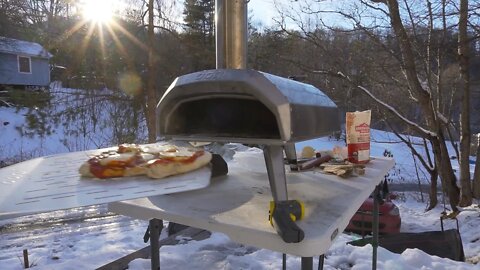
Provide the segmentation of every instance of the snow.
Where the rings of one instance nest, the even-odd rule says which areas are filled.
[[[80,222],[71,222],[61,221],[43,226],[37,229],[26,229],[15,232],[2,233],[0,237],[1,241],[0,269],[21,269],[21,256],[23,248],[28,248],[30,252],[30,261],[37,265],[32,269],[72,269],[72,264],[77,269],[93,269],[145,246],[141,238],[147,225],[146,221],[132,220],[127,217],[94,215]],[[163,246],[160,252],[161,269],[281,269],[282,254],[262,249],[241,245],[231,241],[226,235],[214,232],[210,238],[200,241],[186,241],[174,246]],[[429,255],[417,249],[409,249],[401,254],[395,254],[379,247],[378,254],[378,269],[479,269],[478,265],[454,261]],[[368,245],[363,247],[346,246],[346,242],[358,239],[357,235],[341,234],[326,254],[325,269],[371,269],[372,246]],[[438,207],[429,213],[423,213],[424,204],[415,200],[414,195],[403,202],[397,201],[403,216],[403,223],[410,232],[439,229],[438,214],[442,210]],[[480,237],[477,231],[473,229],[479,222],[479,211],[472,208],[472,211],[465,211],[460,214],[459,220],[461,225],[460,230],[467,258],[475,258],[479,260],[479,245],[470,247],[468,243]],[[55,219],[66,214],[73,216],[82,212],[97,212],[105,214],[103,207],[90,207],[68,211],[64,211],[21,218],[9,222],[25,222],[37,219]],[[150,260],[138,259],[130,263],[129,269],[150,269]],[[287,269],[298,269],[300,265],[300,257],[287,256]],[[415,213],[411,218],[405,213]],[[314,258],[315,266],[318,258]]]
[[[53,83],[50,93],[53,97],[48,108],[35,108],[31,110],[23,108],[10,108],[0,107],[0,161],[10,159],[19,160],[53,154],[102,148],[125,142],[124,137],[139,143],[145,142],[146,132],[145,124],[140,118],[139,113],[130,108],[128,99],[124,94],[106,89],[85,91],[76,89],[63,88],[57,83]],[[138,122],[138,128],[128,128],[129,122]],[[45,123],[45,129],[33,129],[39,123]],[[135,134],[135,138],[131,138],[130,134]]]
[[[35,56],[45,58],[49,58],[53,56],[47,51],[39,44],[37,43],[20,40],[13,39],[4,37],[0,37],[0,52],[10,53],[14,54],[18,54],[18,53],[31,56]]]
[[[138,220],[108,212],[105,204],[20,217],[14,219],[0,220],[0,269],[22,269],[22,250],[28,249],[32,269],[94,269],[146,246],[142,239],[149,221]],[[72,120],[66,125],[54,126],[54,132],[49,135],[20,136],[19,130],[24,130],[26,125],[25,110],[0,107],[0,161],[12,158],[22,159],[77,150],[81,150],[107,146],[114,143],[106,138],[114,133],[107,128],[97,128],[87,124],[84,133],[72,133],[68,127],[75,127],[79,121],[86,121],[84,116]],[[224,234],[213,232],[210,238],[200,241],[184,239],[178,245],[161,247],[160,253],[161,269],[282,269],[282,254],[233,242]],[[458,215],[459,227],[467,262],[460,262],[429,255],[419,249],[407,249],[401,254],[396,254],[380,247],[378,251],[378,269],[469,269],[480,269],[480,209],[477,204],[466,208]],[[397,192],[397,197],[393,202],[399,207],[402,219],[402,232],[440,231],[440,215],[444,208],[441,204],[429,212],[425,212],[426,202],[422,202],[420,194],[416,192]],[[390,181],[396,183],[418,183],[414,160],[409,150],[391,133],[373,130],[372,134],[371,155],[382,156],[385,150],[391,151],[396,161],[396,168],[387,176]],[[345,244],[360,237],[354,234],[340,234],[326,254],[324,269],[371,269],[372,253],[372,246],[356,247]],[[223,149],[224,155],[232,158],[227,158],[231,166],[242,162],[259,149],[236,146]],[[51,114],[66,110],[68,104],[72,104],[76,90],[70,89],[58,88],[54,99],[64,101],[54,102],[55,107]],[[297,144],[297,152],[308,144],[318,150],[332,149],[334,145],[343,146],[343,142],[327,138],[318,139]],[[136,259],[129,264],[129,269],[150,269],[150,261],[145,259]],[[287,256],[287,269],[300,269],[300,257]],[[114,111],[121,105],[109,105],[105,102],[100,104],[98,115]],[[455,220],[445,220],[446,229],[456,228]],[[420,173],[422,183],[428,183],[428,177]],[[250,170],[255,171],[263,169],[252,165]],[[417,150],[424,153],[420,143]],[[167,237],[164,230],[160,238]],[[314,258],[315,268],[319,258]],[[60,117],[60,123],[64,123],[65,119]],[[141,141],[143,133],[136,139]],[[419,143],[419,138],[411,138]],[[70,142],[67,148],[65,141]]]

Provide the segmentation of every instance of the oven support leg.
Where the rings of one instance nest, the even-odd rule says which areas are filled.
[[[294,143],[286,143],[284,147],[285,151],[285,156],[286,154],[287,161],[290,166],[291,171],[298,171],[298,166],[296,150],[295,145]]]
[[[372,255],[372,270],[376,270],[377,268],[377,251],[378,247],[379,221],[379,215],[380,189],[380,185],[379,185],[375,187],[374,196],[373,214],[372,243],[372,250],[373,248]]]
[[[159,239],[161,231],[163,227],[163,223],[162,220],[156,219],[154,218],[149,221],[149,230],[150,240],[151,262],[151,269],[154,270],[160,270],[160,252]]]
[[[296,225],[295,221],[302,218],[304,209],[303,203],[297,200],[288,200],[285,167],[283,155],[284,149],[282,145],[266,145],[263,150],[266,164],[270,187],[272,193],[273,201],[270,205],[269,220],[283,241],[287,243],[298,243],[304,239],[304,231]]]
[[[275,202],[288,200],[286,180],[285,167],[283,157],[283,146],[265,145],[263,150],[267,169],[269,181],[270,186],[273,198]]]

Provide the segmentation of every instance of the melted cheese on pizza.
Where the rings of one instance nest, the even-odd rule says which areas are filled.
[[[135,157],[136,153],[130,152],[126,153],[122,153],[118,154],[119,153],[114,153],[102,156],[103,157],[98,158],[99,163],[104,166],[108,166],[114,164],[119,164],[128,163],[131,159]]]
[[[85,176],[93,176],[99,178],[108,178],[138,175],[147,175],[154,178],[162,178],[166,176],[186,172],[203,166],[210,162],[211,154],[202,150],[191,149],[169,145],[160,145],[141,147],[137,145],[124,144],[119,146],[118,151],[113,151],[105,152],[93,157],[85,164],[80,169],[80,173]]]
[[[163,178],[171,175],[175,175],[184,173],[192,171],[202,167],[208,164],[212,158],[212,154],[208,152],[204,151],[196,151],[194,152],[190,151],[190,156],[177,156],[163,157],[149,161],[147,164],[147,175],[152,178]]]
[[[179,154],[173,153],[166,154],[160,153],[160,158],[154,159],[147,162],[148,165],[158,164],[169,163],[177,162],[178,163],[189,163],[193,162],[199,157],[203,155],[204,155],[205,151],[193,151],[195,152],[189,151],[179,151]]]

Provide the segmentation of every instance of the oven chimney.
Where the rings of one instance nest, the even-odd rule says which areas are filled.
[[[215,0],[215,20],[216,54],[216,69],[246,69],[247,55],[247,0]]]

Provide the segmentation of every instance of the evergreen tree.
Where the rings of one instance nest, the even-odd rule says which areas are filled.
[[[215,41],[214,43],[215,4],[215,0],[186,0],[183,15],[184,13],[185,26],[184,43],[187,47],[190,58],[191,67],[191,71],[213,68],[215,67]]]

